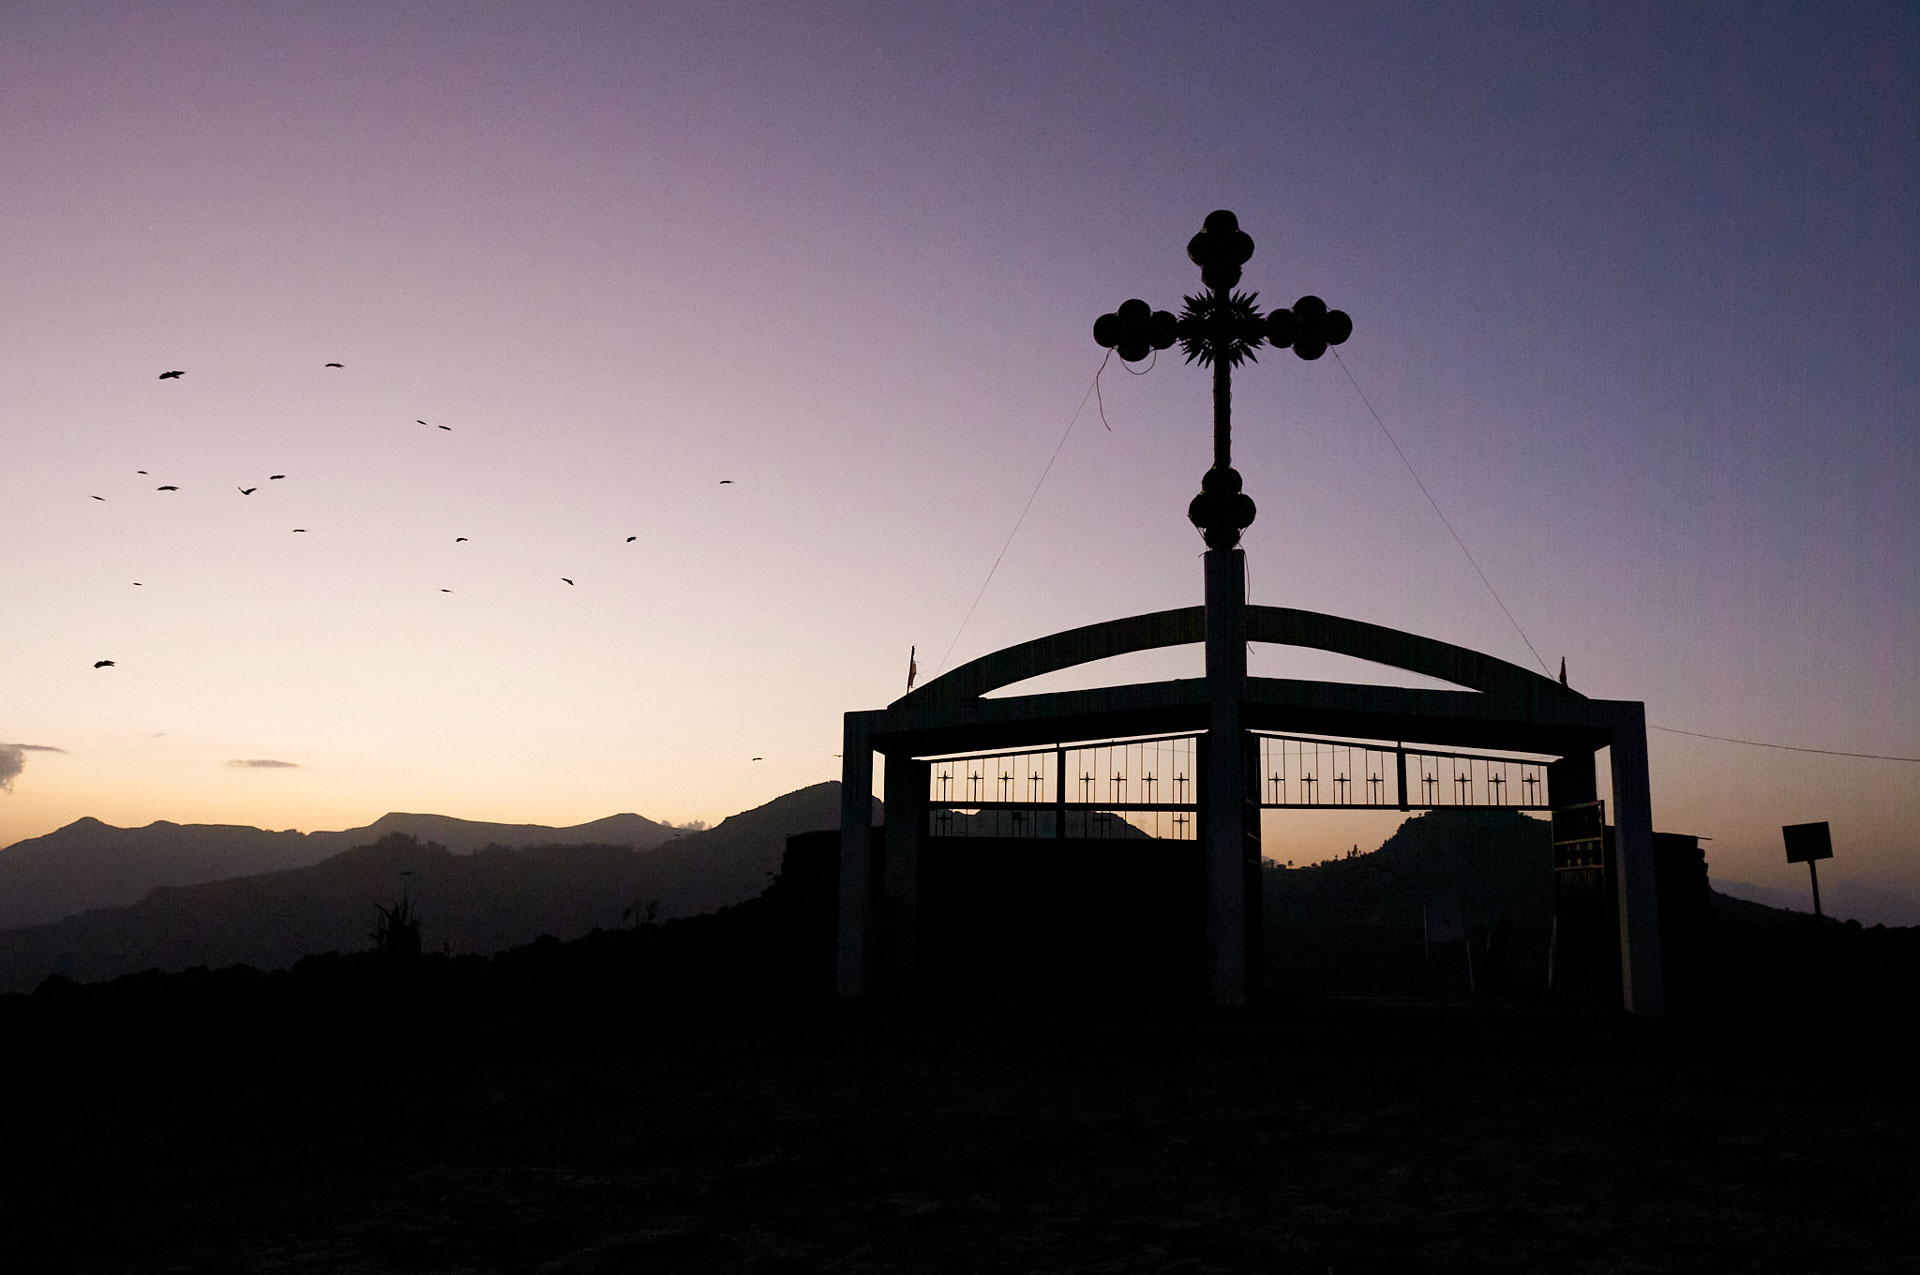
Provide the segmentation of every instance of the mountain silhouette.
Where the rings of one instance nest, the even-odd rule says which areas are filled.
[[[141,828],[119,828],[87,816],[42,837],[23,840],[0,852],[0,929],[51,922],[90,909],[132,904],[157,887],[195,885],[230,878],[308,866],[346,849],[398,832],[440,844],[457,853],[469,853],[493,845],[606,844],[646,850],[675,836],[675,829],[634,814],[621,814],[571,827],[477,822],[430,814],[390,813],[365,827],[339,831],[270,831],[240,825],[153,823]]]
[[[309,865],[185,886],[160,886],[135,905],[90,910],[59,921],[0,931],[0,991],[29,991],[52,972],[92,982],[153,968],[165,970],[245,964],[262,969],[284,968],[303,955],[368,948],[377,908],[405,895],[421,920],[424,946],[433,951],[492,953],[549,934],[566,940],[644,916],[655,900],[654,919],[696,915],[758,896],[780,864],[788,834],[837,826],[840,784],[830,781],[791,793],[701,832],[679,833],[633,815],[569,829],[483,824],[434,816],[390,815],[373,826],[380,834]],[[595,827],[609,834],[660,832],[668,841],[646,847],[553,840]],[[412,831],[438,827],[468,844],[481,835],[497,839],[462,853]],[[547,838],[515,849],[497,838],[503,827]]]
[[[1424,907],[1429,920],[1444,908],[1453,927],[1490,924],[1503,914],[1518,922],[1546,925],[1553,915],[1552,834],[1547,822],[1508,810],[1436,810],[1408,818],[1376,850],[1288,870],[1271,868],[1265,875],[1268,913],[1281,927],[1418,925]]]

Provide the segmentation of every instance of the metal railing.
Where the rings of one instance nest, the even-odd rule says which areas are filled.
[[[1309,736],[1258,735],[1260,751],[1260,805],[1264,808],[1340,809],[1423,809],[1484,808],[1549,810],[1547,759],[1443,751]]]
[[[936,837],[1193,839],[1198,833],[1200,735],[1189,734],[929,758],[928,834]],[[1547,759],[1411,748],[1398,744],[1255,732],[1259,759],[1258,805],[1265,809],[1341,809],[1418,810],[1464,808],[1548,810]]]

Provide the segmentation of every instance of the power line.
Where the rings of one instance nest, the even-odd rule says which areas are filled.
[[[1463,540],[1414,469],[1404,451],[1390,432],[1335,348],[1332,355],[1417,485],[1470,563],[1494,600],[1508,619],[1543,671],[1551,677],[1551,671],[1475,559]]]
[[[1649,729],[1717,741],[1803,753],[1909,763],[1920,763],[1920,757],[1890,755],[1815,748],[1738,738],[1668,727],[1649,723]]]

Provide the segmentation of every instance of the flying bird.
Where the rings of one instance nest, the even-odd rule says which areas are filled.
[[[764,757],[756,756],[750,759],[755,762],[764,760]]]
[[[733,485],[735,480],[728,479],[719,480],[719,485]]]
[[[104,502],[104,498],[93,494],[92,498],[98,501]]]
[[[626,543],[632,543],[637,540],[637,536],[630,536],[626,538]]]
[[[286,474],[274,474],[269,476],[269,480],[277,480],[286,478]]]
[[[344,364],[337,362],[329,362],[324,364],[324,367],[329,368],[342,368]]]
[[[136,582],[131,583],[136,587],[142,587],[142,582]]]
[[[568,578],[562,577],[560,578],[571,586],[574,586],[574,581]]]
[[[470,538],[463,536],[455,537],[455,543],[466,542]]]
[[[97,669],[104,667],[115,667],[115,661],[111,660],[99,660],[94,663],[93,667]]]
[[[238,489],[242,495],[250,495],[257,490],[257,487],[247,487],[245,488],[238,488]]]
[[[149,471],[141,470],[137,470],[136,473],[140,475],[147,475]]]
[[[302,528],[295,528],[297,529],[292,529],[293,533],[306,533],[308,529]]]
[[[451,427],[443,425],[436,426],[438,429],[451,432]]]
[[[175,485],[162,485],[156,488],[157,491],[176,491],[180,489]]]
[[[453,591],[442,587],[439,591],[443,593],[449,593],[449,594]]]
[[[424,426],[429,424],[423,420],[418,420],[418,418],[416,422]]]
[[[184,375],[184,371],[180,370],[170,370],[160,374],[158,379],[164,380],[169,379],[176,379],[180,378]]]

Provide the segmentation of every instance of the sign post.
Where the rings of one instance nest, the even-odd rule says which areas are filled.
[[[1809,866],[1814,912],[1817,920],[1823,919],[1818,886],[1816,862],[1821,859],[1831,859],[1832,852],[1829,823],[1821,822],[1782,826],[1788,863],[1806,862]]]

